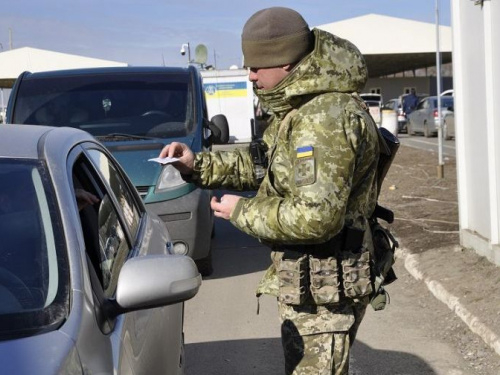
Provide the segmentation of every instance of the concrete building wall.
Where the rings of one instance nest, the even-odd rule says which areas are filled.
[[[472,248],[480,254],[485,256],[493,262],[500,265],[500,146],[500,110],[498,106],[500,102],[500,74],[498,70],[500,63],[500,4],[496,1],[477,2],[468,0],[452,1],[453,56],[456,132],[459,212],[460,218],[460,239],[463,246]]]

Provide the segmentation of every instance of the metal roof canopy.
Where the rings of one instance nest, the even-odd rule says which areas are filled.
[[[19,75],[24,71],[36,72],[67,69],[93,67],[102,67],[127,66],[127,63],[92,58],[86,57],[27,47],[23,47],[0,53],[0,88],[11,88]]]
[[[335,35],[348,40],[355,44],[364,56],[368,66],[369,78],[375,78],[417,69],[436,66],[436,24],[429,23],[374,14],[367,15],[317,26],[317,28],[327,31]],[[440,39],[439,43],[442,64],[452,62],[452,31],[450,26],[440,26],[439,31]]]

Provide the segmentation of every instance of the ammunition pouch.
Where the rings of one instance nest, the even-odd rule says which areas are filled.
[[[292,305],[299,305],[303,304],[308,296],[309,279],[308,276],[308,257],[304,254],[300,254],[300,256],[283,257],[284,254],[279,252],[273,252],[273,261],[279,280],[279,291],[278,300],[281,302]],[[289,251],[287,255],[291,255]]]
[[[310,289],[311,295],[317,305],[321,305],[325,304],[336,303],[340,301],[340,292],[341,290],[338,263],[336,257],[329,257],[325,259],[316,258],[311,256],[309,259],[310,281]]]
[[[370,261],[370,254],[367,250],[359,253],[346,252],[348,253],[343,254],[342,267],[342,273],[344,292],[345,296],[351,298],[360,298],[371,294],[373,291],[371,276]]]
[[[325,244],[315,245],[293,246],[284,246],[273,252],[272,257],[279,281],[279,291],[278,300],[286,304],[295,305],[303,304],[308,298],[312,298],[317,305],[338,303],[342,297],[357,299],[370,295],[373,291],[370,263],[371,259],[369,251],[363,247],[364,231],[353,228],[346,228],[340,233]]]

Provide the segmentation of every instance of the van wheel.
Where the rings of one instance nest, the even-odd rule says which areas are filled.
[[[212,249],[210,248],[208,255],[204,258],[196,260],[195,263],[198,269],[198,272],[204,277],[210,276],[213,272],[212,255]]]

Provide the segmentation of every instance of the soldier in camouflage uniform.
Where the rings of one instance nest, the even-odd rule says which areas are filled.
[[[258,178],[258,171],[248,150],[241,149],[193,154],[186,145],[174,142],[163,149],[160,156],[179,157],[180,161],[174,164],[186,179],[204,188],[224,188],[241,190],[258,189],[256,196],[249,199],[226,193],[219,202],[215,197],[210,204],[216,216],[228,219],[233,225],[270,246],[272,263],[258,287],[257,295],[268,294],[277,297],[282,325],[282,340],[285,356],[286,374],[348,374],[349,350],[365,312],[371,291],[369,259],[372,246],[367,220],[375,208],[377,195],[375,178],[379,149],[376,126],[358,95],[367,81],[367,68],[362,55],[353,44],[319,29],[311,29],[298,13],[288,8],[274,7],[259,11],[248,20],[243,30],[242,45],[246,66],[250,68],[249,79],[254,83],[255,93],[273,115],[263,136],[269,163],[263,179]]]

